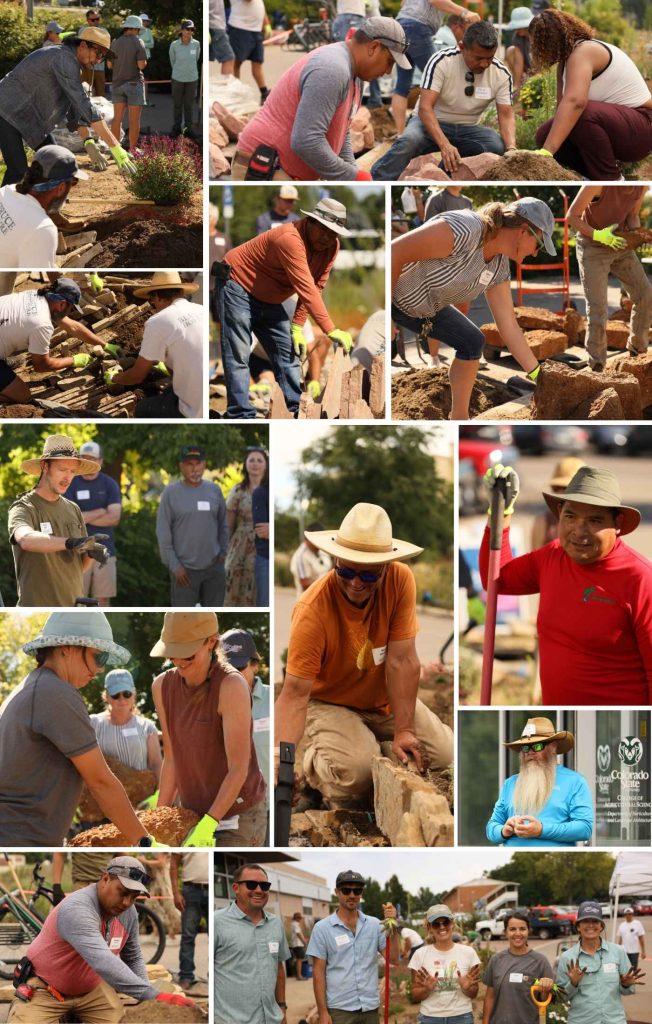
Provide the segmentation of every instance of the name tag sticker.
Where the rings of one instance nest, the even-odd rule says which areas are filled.
[[[606,963],[602,966],[605,973],[616,973],[617,971],[618,965],[614,963]]]
[[[200,511],[210,511],[211,505],[210,507],[210,502],[206,501],[202,501],[198,500],[197,503],[197,509]]]
[[[270,718],[261,718],[259,719],[255,719],[253,723],[253,732],[259,732],[268,731],[270,727]]]
[[[379,665],[385,662],[387,650],[387,645],[377,648],[372,648],[372,654],[375,665]]]
[[[47,535],[53,535],[53,528],[51,522],[41,522],[39,525],[40,532]]]
[[[121,936],[115,936],[110,939],[109,944],[109,950],[120,950],[122,942]]]
[[[279,943],[277,942],[272,941],[268,942],[269,952],[273,954],[278,953],[279,949]]]
[[[122,729],[122,735],[126,737],[133,736],[137,736],[138,732],[137,728],[133,728]]]
[[[335,940],[337,946],[343,946],[349,944],[351,940],[349,936],[345,934],[341,935],[337,935]]]
[[[483,99],[491,99],[492,97],[491,89],[486,86],[476,86],[474,94],[476,98]]]
[[[76,496],[78,500],[90,500],[90,490],[80,490],[76,492]]]
[[[479,280],[479,283],[484,286],[488,285],[492,280],[494,276],[492,270],[486,270],[481,273]]]
[[[523,981],[523,974],[518,972],[512,972],[509,976],[509,982],[514,983],[521,984]]]

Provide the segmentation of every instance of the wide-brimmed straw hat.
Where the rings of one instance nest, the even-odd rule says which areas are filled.
[[[119,666],[128,663],[131,659],[131,652],[114,642],[111,626],[105,614],[99,610],[74,612],[70,611],[58,611],[50,614],[39,634],[32,640],[23,645],[22,650],[28,655],[41,648],[63,646],[77,646],[90,648],[105,652],[109,655],[108,664]]]
[[[150,656],[156,657],[186,659],[192,656],[198,652],[202,645],[208,638],[218,634],[218,620],[215,612],[166,612],[160,638],[150,652]]]
[[[584,461],[574,456],[567,456],[558,461],[555,467],[551,478],[549,482],[549,486],[566,488],[577,472],[581,467],[585,465]]]
[[[313,211],[300,210],[301,213],[308,217],[317,221],[334,233],[344,236],[348,236],[352,233],[346,227],[347,209],[341,202],[331,198],[326,198],[319,201]]]
[[[574,745],[574,735],[566,730],[560,732],[556,731],[553,722],[545,717],[536,717],[527,720],[520,737],[516,740],[505,742],[503,745],[516,750],[523,745],[543,741],[549,742],[553,740],[557,742],[557,753],[562,754],[572,749]]]
[[[610,471],[584,465],[580,467],[570,481],[563,494],[556,494],[544,491],[543,496],[550,509],[558,516],[562,502],[571,501],[615,509],[622,517],[622,523],[619,528],[621,535],[629,534],[637,528],[641,520],[641,514],[638,509],[622,504],[619,485],[617,479]]]
[[[104,50],[103,57],[110,59],[115,59],[115,53],[110,49],[111,43],[110,33],[104,28],[94,25],[87,24],[78,31],[77,38],[91,44],[95,44]]]
[[[42,469],[41,464],[42,460],[53,461],[62,459],[77,460],[78,464],[74,475],[93,474],[97,472],[97,464],[87,459],[81,458],[75,447],[74,443],[69,436],[62,434],[56,434],[46,437],[42,454],[38,457],[25,460],[21,466],[23,472],[40,477]]]
[[[396,560],[412,558],[421,553],[423,548],[393,537],[391,521],[386,511],[380,506],[367,503],[357,503],[345,516],[338,530],[308,531],[304,533],[306,540],[334,557],[355,563],[372,564],[380,564]]]
[[[171,290],[176,290],[181,289],[187,295],[196,293],[199,289],[199,285],[195,283],[184,282],[177,271],[158,271],[153,274],[151,281],[148,285],[135,289],[133,294],[137,297],[147,297],[152,291]]]

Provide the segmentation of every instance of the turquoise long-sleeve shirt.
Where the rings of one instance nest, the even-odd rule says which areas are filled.
[[[589,840],[593,831],[594,811],[588,783],[582,775],[562,765],[557,765],[555,783],[551,796],[543,808],[536,816],[543,826],[542,834],[537,838],[503,837],[501,830],[507,819],[518,813],[514,808],[513,797],[518,775],[511,776],[504,783],[486,828],[487,839],[492,843],[513,846],[530,846],[545,847],[572,846],[579,842]]]
[[[198,65],[201,51],[200,43],[192,37],[188,44],[184,44],[180,37],[171,43],[169,49],[169,57],[172,69],[172,79],[181,82],[193,82],[199,79]]]
[[[148,61],[150,58],[155,42],[153,34],[150,28],[143,27],[139,32],[139,36],[145,48]]]
[[[561,955],[555,982],[564,987],[570,1001],[568,1024],[626,1024],[627,1019],[620,997],[634,994],[635,986],[625,987],[620,984],[620,976],[629,972],[631,964],[623,947],[609,942],[602,938],[600,947],[594,955],[582,950],[579,942]],[[568,973],[569,962],[579,959],[579,967],[587,971],[576,988],[571,984]]]

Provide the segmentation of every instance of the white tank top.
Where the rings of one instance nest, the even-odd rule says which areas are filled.
[[[603,102],[633,108],[640,107],[652,98],[652,95],[637,67],[626,53],[614,45],[598,40],[591,40],[598,43],[610,52],[610,60],[605,69],[594,76],[591,82],[588,95],[589,101]],[[583,40],[575,45],[580,45],[588,40]],[[564,87],[565,85],[566,73],[564,69]]]

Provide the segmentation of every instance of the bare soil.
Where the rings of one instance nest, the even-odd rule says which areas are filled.
[[[388,107],[383,106],[379,108],[370,108],[371,122],[374,130],[375,140],[378,143],[396,137],[397,133],[395,124]]]
[[[574,172],[563,167],[553,158],[538,156],[526,150],[520,150],[502,157],[481,177],[482,181],[569,181],[581,180],[581,176]]]
[[[195,812],[181,808],[160,807],[155,809],[138,812],[137,816],[147,832],[159,842],[172,847],[179,847],[188,833],[199,822],[199,817]],[[90,829],[73,838],[68,845],[74,847],[108,847],[129,845],[126,838],[115,825],[107,824]]]
[[[137,1006],[125,1006],[124,1024],[192,1024],[208,1021],[208,1012],[199,1006],[191,1007],[186,1007],[161,1003],[153,1000],[140,1002]]]
[[[451,409],[451,398],[448,371],[440,369],[410,370],[392,377],[392,417],[398,420],[443,420],[448,419]],[[513,400],[515,396],[510,390],[498,383],[493,384],[485,381],[477,381],[473,388],[470,405],[470,416],[474,417],[497,406]]]

